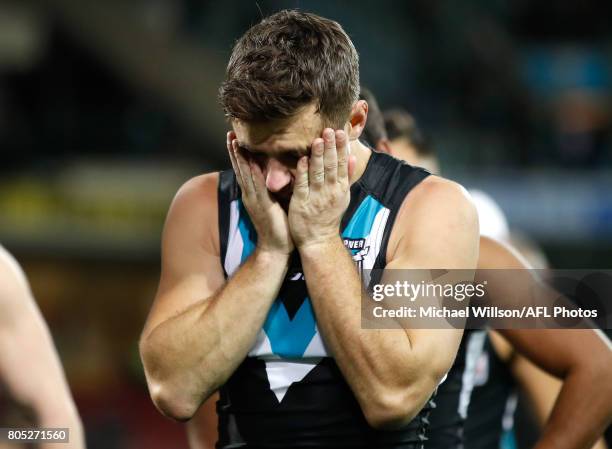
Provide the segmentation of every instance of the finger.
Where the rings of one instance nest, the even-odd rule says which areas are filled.
[[[300,158],[297,165],[296,175],[295,180],[293,192],[293,197],[302,201],[306,200],[309,195],[309,162],[308,157],[304,156],[305,157]]]
[[[242,180],[242,186],[243,194],[250,195],[255,194],[251,171],[248,162],[241,152],[238,144],[237,140],[233,140],[232,145],[233,153],[237,163]]]
[[[337,153],[336,148],[338,144],[336,137],[338,132],[335,133],[331,130],[325,130],[324,133],[328,133],[328,137],[324,137],[325,144],[324,147],[324,159],[325,177],[325,181],[330,184],[335,184],[337,180]]]
[[[349,162],[349,144],[347,139],[346,134],[343,130],[336,131],[337,163],[337,169],[338,181],[348,183],[349,179],[349,172],[348,168]]]
[[[311,188],[318,189],[323,185],[325,175],[324,170],[324,142],[322,138],[318,138],[313,141],[311,152],[310,160],[308,161],[309,171],[308,175]]]
[[[257,197],[260,202],[264,207],[271,203],[272,201],[265,183],[265,178],[260,166],[254,161],[249,161],[249,164],[252,176],[254,188]]]
[[[237,181],[242,189],[242,178],[240,172],[234,153],[232,141],[233,141],[232,136],[233,131],[227,132],[227,139],[226,144],[232,167],[236,176]]]

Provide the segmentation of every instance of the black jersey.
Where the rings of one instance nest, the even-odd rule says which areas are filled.
[[[513,397],[516,404],[515,387],[515,382],[508,366],[497,354],[490,338],[487,337],[483,352],[477,364],[474,387],[468,410],[468,415],[465,424],[465,449],[499,449],[504,428],[503,424],[504,418],[511,418],[515,407],[509,406],[509,402]]]
[[[357,401],[321,337],[302,273],[299,256],[295,253],[279,293],[255,342],[248,355],[221,390],[217,410],[219,417],[219,441],[216,448],[381,448],[420,448],[424,439],[428,406],[404,429],[392,431],[378,431],[368,425]],[[361,178],[351,186],[351,201],[341,223],[341,236],[361,269],[384,268],[389,235],[398,211],[407,193],[427,176],[428,172],[405,164],[387,155],[373,152]],[[257,236],[242,202],[233,171],[221,172],[219,184],[219,217],[221,248],[221,259],[226,276],[231,276],[254,250]]]
[[[438,388],[435,398],[435,405],[429,416],[430,427],[427,435],[428,439],[425,445],[425,449],[464,449],[464,423],[467,417],[478,364],[486,337],[486,331],[465,330],[464,334],[455,360],[445,379]]]

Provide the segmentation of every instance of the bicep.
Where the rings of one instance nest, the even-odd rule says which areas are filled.
[[[147,335],[159,324],[211,296],[224,284],[225,280],[220,258],[217,222],[216,187],[216,178],[206,174],[209,179],[202,180],[197,178],[189,182],[179,190],[169,210],[162,237],[162,254],[160,282],[143,334]]]
[[[401,210],[391,238],[393,242],[386,270],[435,269],[457,269],[468,270],[468,274],[475,269],[478,256],[478,221],[475,209],[461,187],[448,181],[436,179],[426,185],[420,186],[418,191],[411,192]],[[442,377],[450,368],[456,355],[463,333],[463,329],[408,329],[406,331],[414,352],[435,377]],[[425,272],[412,274],[418,277]],[[413,277],[407,272],[406,276]]]

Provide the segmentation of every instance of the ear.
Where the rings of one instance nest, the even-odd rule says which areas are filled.
[[[382,139],[376,144],[376,148],[375,148],[378,152],[385,153],[392,155],[393,155],[393,152],[389,142],[388,139]]]
[[[349,140],[357,140],[362,133],[366,123],[368,112],[368,103],[364,100],[359,100],[353,105],[348,123],[349,127],[348,132]]]

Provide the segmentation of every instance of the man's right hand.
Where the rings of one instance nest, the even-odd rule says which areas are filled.
[[[240,149],[234,132],[227,132],[227,148],[237,180],[242,192],[242,201],[257,232],[257,246],[260,250],[288,255],[294,250],[294,244],[290,234],[287,215],[279,203],[272,198],[266,186],[264,175],[260,167],[255,161],[247,159]]]

